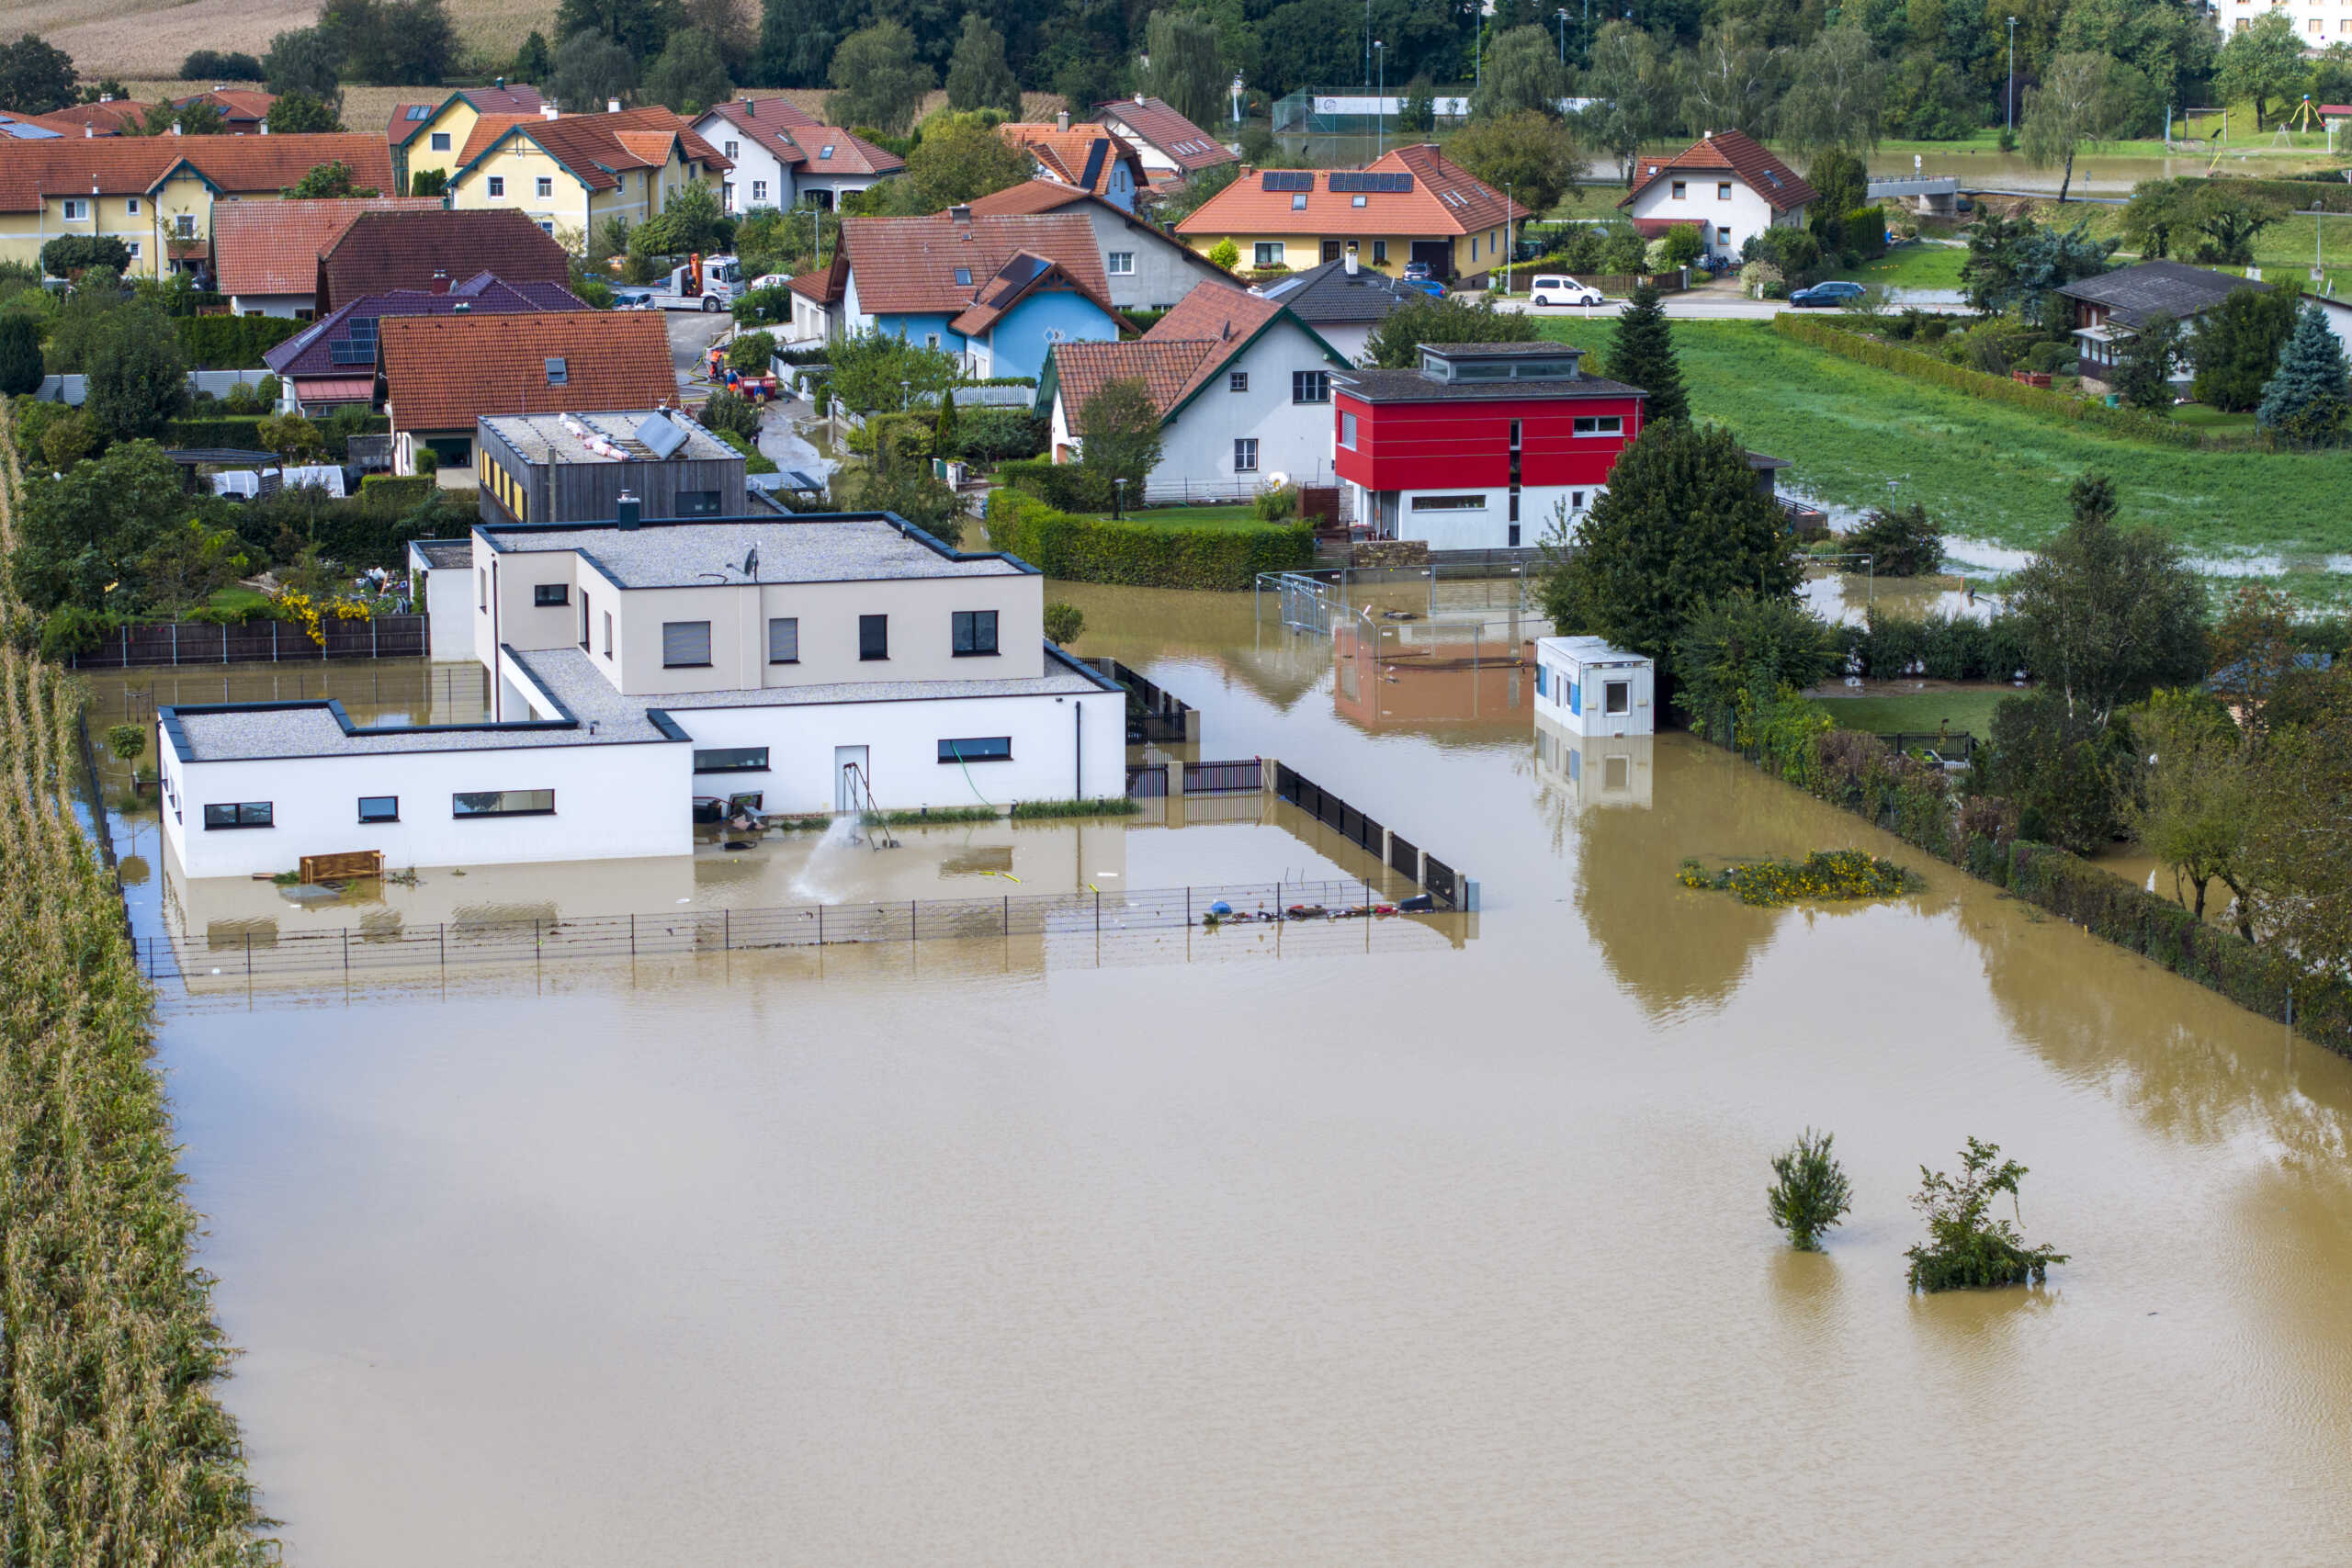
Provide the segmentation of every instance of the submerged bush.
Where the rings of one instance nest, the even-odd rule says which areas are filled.
[[[1906,891],[1916,884],[1911,873],[1897,863],[1858,850],[1814,852],[1802,861],[1776,860],[1742,863],[1711,874],[1694,859],[1685,859],[1677,876],[1681,885],[1690,888],[1732,891],[1746,904],[1761,907],[1781,906],[1809,898],[1857,899],[1890,897]]]
[[[1951,1289],[1987,1288],[2041,1281],[2050,1264],[2068,1262],[2068,1257],[2049,1247],[2027,1247],[2015,1223],[1987,1217],[1993,1198],[2006,1192],[2021,1224],[2018,1188],[2029,1169],[2013,1159],[1995,1165],[1999,1147],[1970,1137],[1963,1152],[1962,1175],[1956,1179],[1922,1168],[1922,1189],[1911,1201],[1928,1218],[1928,1242],[1907,1249],[1909,1284],[1914,1290],[1930,1292]]]
[[[1768,1190],[1768,1207],[1774,1224],[1787,1233],[1792,1249],[1819,1251],[1821,1236],[1850,1210],[1850,1184],[1831,1151],[1834,1135],[1807,1129],[1796,1143],[1771,1162],[1778,1179]]]
[[[1009,810],[1012,818],[1029,819],[1118,816],[1137,814],[1141,808],[1138,801],[1123,795],[1112,796],[1023,801],[1014,803]]]

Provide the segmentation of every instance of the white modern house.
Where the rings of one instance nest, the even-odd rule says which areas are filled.
[[[1625,738],[1655,736],[1655,661],[1643,656],[1617,649],[1600,637],[1548,637],[1536,640],[1536,716],[1578,738]]]
[[[438,661],[459,661],[475,660],[471,618],[466,612],[472,583],[470,541],[462,539],[411,540],[406,550],[413,602],[427,616],[428,635],[436,631],[447,641],[431,641],[430,655]]]
[[[1742,132],[1724,131],[1709,134],[1669,160],[1643,160],[1634,187],[1618,203],[1644,236],[1657,239],[1679,225],[1698,227],[1709,255],[1737,259],[1750,236],[1772,227],[1802,228],[1819,193],[1779,159]]]
[[[1139,339],[1123,343],[1065,343],[1055,345],[1039,384],[1036,408],[1051,423],[1050,449],[1056,463],[1076,461],[1084,448],[1084,408],[1111,381],[1142,380],[1162,414],[1162,457],[1147,480],[1143,500],[1230,499],[1278,482],[1331,484],[1333,373],[1349,368],[1344,356],[1280,303],[1227,285],[1203,282]]]
[[[889,514],[641,522],[627,500],[604,525],[481,525],[471,531],[469,568],[434,568],[472,581],[457,607],[427,590],[436,651],[468,643],[489,671],[492,709],[485,722],[454,725],[356,725],[334,701],[173,705],[158,710],[166,849],[190,878],[291,871],[304,855],[379,851],[387,865],[457,865],[690,854],[695,819],[740,799],[767,812],[812,813],[1115,795],[1125,789],[1125,693],[1043,639],[1043,578],[1014,557],[960,552]]]

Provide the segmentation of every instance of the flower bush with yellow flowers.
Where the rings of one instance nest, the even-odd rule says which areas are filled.
[[[1742,863],[1711,874],[1695,858],[1683,861],[1677,880],[1687,888],[1732,891],[1746,905],[1774,908],[1809,899],[1852,900],[1896,896],[1917,886],[1917,880],[1903,865],[1857,850],[1815,851],[1802,860],[1773,860]]]
[[[323,648],[325,641],[324,631],[326,620],[368,620],[371,612],[366,604],[350,599],[334,598],[322,601],[300,590],[289,588],[278,594],[276,602],[285,617],[300,625],[313,642]]]

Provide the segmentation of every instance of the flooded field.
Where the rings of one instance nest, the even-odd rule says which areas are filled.
[[[1586,761],[1533,722],[1530,672],[1413,633],[1341,648],[1265,626],[1248,597],[1068,587],[1090,626],[1080,650],[1115,656],[1204,711],[1204,757],[1279,756],[1481,878],[1477,940],[1318,950],[1305,962],[1010,965],[877,945],[828,966],[741,953],[282,1007],[172,1012],[161,1044],[222,1320],[246,1355],[229,1391],[292,1564],[994,1563],[1899,1562],[1951,1553],[2080,1563],[2340,1563],[2352,1554],[2352,1066],[1679,736]],[[1920,1164],[1948,1168],[1970,1134],[2025,1161],[2024,1228],[2075,1255],[2041,1290],[1910,1298],[1902,1282]],[[1851,909],[1756,909],[1675,885],[1677,863],[1849,844],[1914,863],[1923,892]],[[1809,1124],[1836,1132],[1857,1205],[1824,1256],[1788,1254],[1764,1215],[1767,1159]],[[1073,876],[1182,852],[1190,829],[1130,829],[1120,864],[1083,837],[1056,850]]]

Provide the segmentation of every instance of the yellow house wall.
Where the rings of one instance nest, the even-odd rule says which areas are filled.
[[[552,157],[519,137],[483,159],[449,188],[450,205],[462,209],[517,208],[537,221],[552,221],[560,237],[577,244],[610,217],[621,217],[631,228],[659,213],[670,192],[687,182],[703,183],[717,192],[717,176],[692,169],[674,153],[662,170],[626,170],[617,187],[591,191]],[[495,175],[505,181],[503,196],[489,196],[489,180]],[[551,196],[540,198],[537,194],[538,179],[549,179]]]
[[[1283,264],[1295,272],[1321,264],[1324,236],[1314,234],[1199,234],[1184,236],[1186,243],[1198,254],[1205,255],[1225,239],[1230,238],[1239,253],[1239,265],[1244,271],[1252,266],[1256,243],[1279,243],[1284,246]],[[1360,265],[1396,276],[1410,258],[1415,240],[1429,241],[1442,235],[1339,236],[1343,249],[1349,238],[1356,239]],[[1457,276],[1471,276],[1499,267],[1502,259],[1501,227],[1453,239],[1453,269]],[[1373,248],[1376,241],[1387,244],[1386,261],[1375,262]],[[1475,258],[1471,249],[1474,238],[1477,242]]]
[[[165,265],[165,239],[173,233],[175,219],[183,214],[195,218],[194,239],[209,237],[213,197],[202,180],[184,175],[166,182],[155,195],[104,195],[91,198],[51,196],[45,198],[40,211],[0,214],[0,260],[38,266],[40,249],[51,240],[65,235],[101,235],[118,238],[137,248],[130,273],[135,276],[157,276]],[[66,199],[93,201],[96,212],[69,221],[64,215]]]
[[[432,171],[455,172],[468,140],[480,118],[479,110],[462,97],[454,98],[441,108],[400,152],[404,163],[402,178],[413,178],[418,173]],[[447,151],[436,152],[432,149],[432,138],[436,132],[448,134],[450,144]]]

